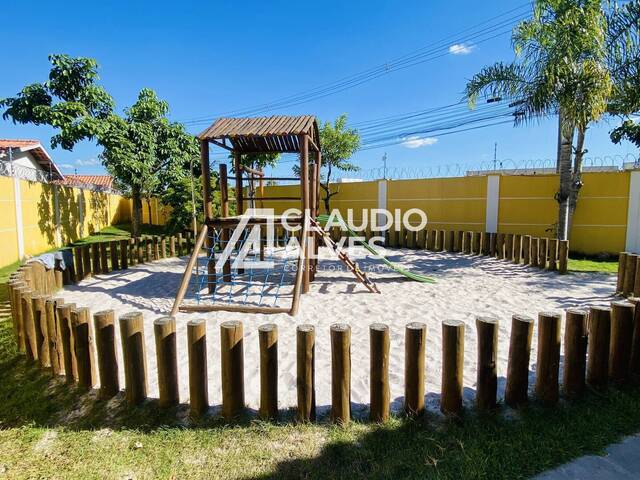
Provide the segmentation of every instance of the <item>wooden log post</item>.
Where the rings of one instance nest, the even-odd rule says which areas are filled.
[[[459,230],[454,232],[454,252],[462,252],[463,245],[463,241],[464,233]]]
[[[564,357],[563,380],[563,386],[565,394],[570,398],[574,398],[582,395],[585,389],[586,358],[588,337],[586,329],[588,316],[587,311],[579,309],[568,309],[566,313],[564,343]]]
[[[389,419],[390,409],[389,359],[389,350],[390,344],[389,329],[387,325],[380,323],[374,323],[369,326],[370,342],[370,420],[379,423],[385,422]]]
[[[139,237],[141,238],[136,238],[137,254],[137,263],[140,264],[144,264],[145,262],[145,249],[146,241],[144,237]]]
[[[427,233],[427,241],[426,246],[427,250],[432,251],[436,250],[435,249],[435,244],[436,230],[428,230]]]
[[[275,323],[261,325],[259,328],[260,368],[260,395],[259,416],[263,419],[276,419],[278,416],[278,329]]]
[[[538,268],[543,269],[547,267],[548,250],[549,242],[549,238],[540,238],[538,244]]]
[[[589,385],[595,388],[602,388],[607,385],[610,344],[611,320],[611,308],[607,307],[592,307],[589,312],[588,329],[588,348],[586,380]]]
[[[454,231],[450,230],[447,233],[446,248],[447,252],[451,253],[455,251],[455,244],[454,246],[455,240]]]
[[[83,261],[83,250],[80,246],[72,248],[75,267],[75,276],[74,280],[76,283],[79,282],[85,278],[85,275]]]
[[[533,267],[538,267],[538,255],[540,239],[536,237],[532,237],[531,239],[530,258],[530,265]]]
[[[520,264],[522,257],[522,236],[519,234],[514,234],[513,255],[513,262],[517,264]]]
[[[108,252],[107,248],[109,244],[106,242],[99,242],[100,252],[100,264],[101,272],[105,274],[110,272],[108,261]]]
[[[442,230],[434,230],[434,251],[440,252],[443,248],[443,239]]]
[[[559,378],[560,348],[561,340],[560,336],[561,326],[561,315],[556,313],[548,312],[541,312],[538,317],[538,337],[537,360],[535,391],[537,399],[544,404],[548,406],[556,404],[559,398]]]
[[[168,408],[175,407],[179,402],[179,391],[177,357],[176,323],[174,317],[166,316],[158,318],[154,322],[154,334],[156,350],[157,368],[159,395],[159,406],[162,408]]]
[[[517,314],[512,316],[510,340],[508,356],[507,379],[505,393],[505,403],[511,407],[515,408],[523,405],[528,402],[528,386],[530,354],[534,322],[533,318],[526,316]]]
[[[557,239],[553,238],[549,240],[549,249],[548,256],[549,260],[548,265],[548,271],[557,271],[558,247],[558,243]]]
[[[482,253],[480,252],[481,246],[481,236],[480,232],[476,231],[472,231],[474,232],[471,232],[472,237],[471,240],[471,254],[475,255],[479,255]]]
[[[464,330],[465,326],[463,322],[455,320],[444,320],[442,324],[442,369],[441,400],[440,408],[443,414],[459,416],[462,412],[463,375],[464,357]]]
[[[405,330],[405,402],[404,407],[405,413],[409,416],[417,416],[422,415],[425,411],[425,370],[426,324],[419,322],[411,322],[406,325]]]
[[[622,294],[624,290],[624,286],[626,266],[626,260],[628,253],[626,252],[621,252],[619,255],[619,260],[617,278],[616,294]]]
[[[632,344],[634,327],[634,305],[626,301],[614,301],[611,305],[611,324],[610,343],[609,366],[609,380],[615,385],[621,386],[625,384],[629,381],[630,375],[629,369],[630,365]]]
[[[91,257],[92,259],[91,250],[91,246],[87,244],[80,247],[82,252],[82,265],[83,275],[82,280],[92,276],[93,269],[92,268],[92,264]]]
[[[497,249],[496,257],[499,259],[504,259],[505,257],[505,234],[503,233],[497,233],[496,242],[496,251]]]
[[[229,422],[243,410],[245,404],[244,399],[244,362],[243,339],[243,326],[241,322],[237,321],[226,321],[220,324],[221,352],[222,394],[222,414]]]
[[[187,331],[189,374],[190,410],[191,416],[198,418],[205,413],[209,406],[208,398],[207,369],[206,330],[206,320],[202,319],[195,319],[187,322]]]
[[[37,295],[30,289],[26,289],[20,292],[22,317],[24,325],[25,333],[26,356],[28,361],[35,362],[38,360],[38,345],[36,333],[36,329],[33,312],[32,301],[33,295]]]
[[[150,263],[155,259],[153,255],[153,249],[152,238],[146,238],[144,239],[145,247],[145,261]]]
[[[332,393],[331,420],[335,423],[343,425],[350,421],[351,377],[351,354],[350,350],[351,336],[351,329],[348,324],[332,324],[330,328],[331,340],[331,353]]]
[[[631,295],[633,292],[635,284],[635,276],[637,267],[637,263],[638,255],[630,253],[626,257],[626,262],[625,267],[623,289],[623,294],[625,297]]]
[[[629,366],[630,372],[630,377],[636,382],[640,377],[640,307],[638,306],[640,302],[640,297],[631,297],[627,300],[634,305],[634,316],[633,329],[632,342]]]
[[[634,286],[630,295],[636,297],[640,296],[640,255],[636,261],[636,268],[634,282]]]
[[[481,255],[486,256],[488,256],[490,251],[490,233],[486,232],[481,232]]]
[[[147,380],[143,314],[140,312],[131,312],[120,316],[119,320],[123,357],[125,377],[125,395],[128,407],[133,407],[138,405],[145,401],[147,397]]]
[[[64,370],[67,383],[74,383],[78,379],[77,368],[77,363],[75,353],[75,347],[72,333],[71,312],[76,309],[76,305],[72,303],[66,304],[57,305],[57,314],[59,321],[60,334],[63,359]]]
[[[96,382],[96,370],[93,349],[93,337],[91,329],[90,314],[88,307],[80,307],[71,311],[72,334],[74,342],[75,355],[77,364],[77,382],[79,388],[90,390]]]
[[[312,325],[302,324],[297,327],[296,332],[297,379],[297,417],[298,421],[305,422],[314,421],[316,417],[315,376],[315,329]]]
[[[118,246],[119,242],[115,240],[114,240],[109,243],[111,266],[112,271],[113,270],[119,270],[120,268],[119,261]]]
[[[512,261],[514,257],[513,253],[514,251],[514,234],[508,233],[509,234],[505,234],[504,251],[505,251],[504,258],[504,259],[508,261]]]
[[[179,257],[184,255],[183,242],[183,237],[181,233],[177,233],[176,236],[176,244],[177,254]]]
[[[491,232],[487,235],[489,235],[489,256],[494,258],[497,254],[497,233],[493,232]]]
[[[48,329],[45,305],[45,301],[49,298],[47,295],[32,295],[32,311],[35,333],[35,339],[36,343],[38,364],[41,369],[50,368],[51,366],[49,352],[49,340]]]
[[[120,389],[118,374],[118,364],[116,350],[115,319],[115,314],[113,310],[107,310],[94,313],[94,327],[98,369],[99,373],[100,385],[99,395],[101,399],[109,399],[116,395]]]
[[[166,238],[164,235],[160,237],[160,258],[163,259],[167,257],[167,247]]]
[[[60,266],[60,260],[56,259],[55,262],[55,268],[51,271],[54,276],[54,287],[50,294],[52,294],[62,289],[65,284],[64,278],[65,272],[69,273],[69,269],[73,268],[73,264],[63,271]],[[70,284],[71,282],[67,280],[66,284]]]
[[[153,247],[153,259],[156,261],[160,259],[160,247],[159,240],[158,236],[153,235],[152,239]]]
[[[478,342],[477,351],[477,373],[476,402],[478,410],[483,411],[491,411],[496,409],[497,405],[497,357],[498,329],[499,323],[498,319],[491,317],[477,317],[476,324]]]
[[[462,252],[465,254],[471,254],[472,250],[472,238],[473,236],[471,231],[465,231],[463,237],[463,248]]]
[[[91,263],[92,267],[91,269],[92,275],[100,274],[101,272],[100,250],[100,246],[98,242],[90,244],[91,250]]]
[[[64,374],[64,360],[59,326],[60,322],[57,313],[57,307],[65,303],[62,298],[50,298],[45,301],[45,309],[46,313],[49,348],[49,357],[53,376],[58,376]]]
[[[524,265],[530,265],[531,261],[531,239],[532,239],[530,235],[524,235],[522,238],[522,259]]]
[[[13,306],[15,312],[16,324],[18,339],[17,337],[18,352],[26,352],[27,337],[26,326],[23,315],[22,306],[22,297],[25,291],[26,292],[30,290],[24,281],[17,281],[13,289],[12,288]]]
[[[568,270],[569,250],[569,240],[560,240],[558,243],[558,270],[560,274],[566,274]]]
[[[169,247],[170,245],[169,252],[170,257],[176,257],[176,240],[175,236],[171,236],[170,238],[170,242]]]
[[[129,264],[128,260],[130,259],[128,254],[129,250],[129,239],[124,239],[119,241],[120,256],[119,267],[124,270],[128,269]]]

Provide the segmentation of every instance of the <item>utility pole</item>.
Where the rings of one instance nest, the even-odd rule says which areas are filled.
[[[387,153],[385,152],[382,158],[383,164],[383,179],[387,180]]]

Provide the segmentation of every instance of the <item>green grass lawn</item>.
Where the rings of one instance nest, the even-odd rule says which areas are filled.
[[[0,268],[0,478],[181,478],[330,478],[403,478],[502,479],[525,478],[585,454],[601,452],[606,445],[640,430],[640,387],[588,393],[582,400],[547,409],[534,404],[518,412],[502,408],[496,415],[478,416],[471,410],[459,421],[447,421],[429,415],[414,422],[397,416],[383,426],[356,421],[345,427],[332,426],[324,418],[315,424],[295,425],[291,412],[284,412],[280,423],[259,422],[251,414],[228,427],[213,413],[196,423],[189,420],[185,404],[168,411],[160,410],[154,400],[132,411],[126,408],[121,395],[107,402],[96,400],[95,393],[84,393],[28,363],[15,349],[6,294],[6,278],[18,265]]]
[[[618,266],[618,261],[599,260],[589,259],[576,259],[570,258],[568,264],[568,270],[576,272],[591,272],[613,274],[617,274]]]
[[[124,239],[131,237],[131,224],[123,224],[121,225],[114,225],[106,227],[101,230],[74,242],[73,245],[80,245],[90,243]],[[141,236],[156,235],[161,235],[166,234],[165,227],[156,225],[149,225],[145,224],[141,226]]]

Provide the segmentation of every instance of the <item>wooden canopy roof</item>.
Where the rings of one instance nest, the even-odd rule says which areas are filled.
[[[217,145],[241,154],[252,153],[295,153],[300,151],[299,135],[307,134],[315,147],[319,148],[319,137],[317,121],[314,116],[307,115],[299,116],[280,116],[245,118],[220,118],[198,136],[201,141],[209,141]]]

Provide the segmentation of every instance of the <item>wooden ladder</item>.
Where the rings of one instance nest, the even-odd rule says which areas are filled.
[[[350,259],[347,253],[342,249],[340,249],[327,232],[319,225],[315,219],[310,219],[311,227],[316,234],[323,238],[327,246],[333,249],[334,252],[338,258],[346,266],[349,271],[351,271],[358,281],[364,285],[371,293],[381,293],[376,286],[359,267],[357,263]]]

